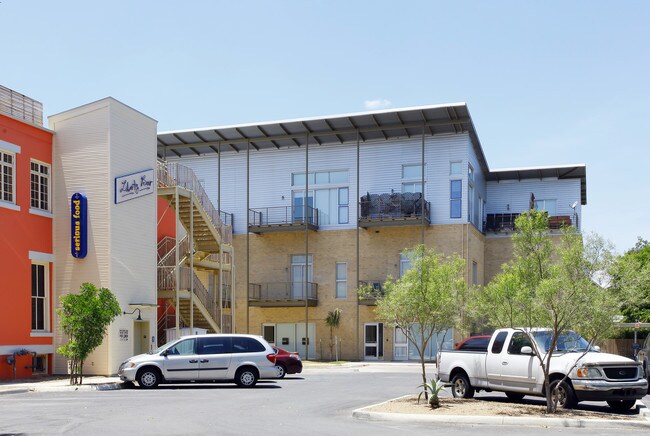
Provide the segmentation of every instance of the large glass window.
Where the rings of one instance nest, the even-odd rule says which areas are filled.
[[[402,193],[423,193],[422,182],[422,165],[418,164],[419,165],[402,165]]]
[[[410,257],[406,254],[401,252],[400,257],[400,277],[402,277],[412,266]]]
[[[49,285],[48,287],[49,275],[48,266],[44,264],[32,264],[31,268],[32,282],[32,330],[37,331],[48,331],[48,323],[49,309],[48,305]]]
[[[462,210],[462,180],[450,180],[450,218],[461,218]]]
[[[311,298],[311,287],[312,271],[313,267],[312,262],[312,255],[307,256],[307,261],[305,255],[292,255],[292,261],[291,270],[292,298],[297,299],[301,299],[305,298],[305,287],[307,290],[307,295]]]
[[[450,162],[450,175],[453,175],[462,176],[462,162],[458,161],[456,162]]]
[[[14,179],[15,169],[15,155],[2,150],[0,150],[0,201],[4,201],[14,203],[15,191]]]
[[[49,194],[50,168],[48,165],[33,161],[31,163],[30,180],[31,178],[30,188],[31,208],[42,209],[40,210],[49,211]]]
[[[336,263],[336,298],[347,298],[347,263],[339,262],[341,263]]]
[[[330,185],[336,185],[347,184],[349,181],[348,171],[321,171],[317,172],[309,173],[309,186],[314,188],[309,190],[309,194],[307,198],[308,206],[313,207],[318,210],[318,225],[349,224],[349,187],[345,186],[334,187]],[[293,190],[294,221],[301,221],[304,214],[305,190]],[[306,180],[305,173],[296,173],[292,175],[292,186],[304,186]]]
[[[546,211],[548,214],[548,216],[557,216],[557,200],[553,199],[541,199],[539,200],[535,200],[535,209],[542,211]]]

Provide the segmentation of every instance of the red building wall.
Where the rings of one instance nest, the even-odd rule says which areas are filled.
[[[53,255],[52,228],[52,218],[30,213],[30,164],[32,159],[50,165],[50,177],[49,202],[51,211],[52,200],[51,196],[52,132],[0,115],[0,150],[7,151],[16,146],[20,147],[20,152],[14,153],[14,173],[15,195],[13,204],[5,202],[0,203],[0,276],[2,280],[0,287],[0,296],[3,302],[0,306],[0,379],[14,378],[14,367],[7,363],[7,357],[14,350],[31,350],[44,348],[35,346],[52,346],[52,262],[46,261],[49,279],[46,288],[48,292],[46,303],[46,321],[45,332],[32,333],[32,262],[29,252],[33,252],[42,258],[42,254]],[[32,376],[31,355],[18,356],[15,372],[16,378],[23,378]],[[51,362],[51,354],[46,358]]]

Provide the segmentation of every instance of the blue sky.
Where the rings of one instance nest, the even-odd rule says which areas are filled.
[[[0,4],[1,39],[0,84],[43,102],[46,116],[108,96],[112,96],[158,120],[160,131],[343,113],[463,101],[467,103],[491,168],[587,163],[587,205],[583,210],[584,230],[596,232],[613,242],[620,252],[633,246],[638,235],[650,240],[649,159],[647,129],[650,112],[650,2],[646,1],[302,1],[90,1],[2,0]]]

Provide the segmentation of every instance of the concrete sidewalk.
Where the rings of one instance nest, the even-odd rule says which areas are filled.
[[[0,381],[0,395],[7,394],[31,392],[35,391],[42,392],[72,391],[87,390],[106,390],[121,389],[123,384],[117,376],[113,377],[97,376],[84,376],[82,385],[70,385],[68,376],[46,376],[44,377],[37,377],[30,379],[25,379],[5,381]]]

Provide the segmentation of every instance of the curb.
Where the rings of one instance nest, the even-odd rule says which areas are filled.
[[[9,394],[26,393],[33,389],[25,388],[10,388],[8,389],[0,389],[0,395]]]
[[[392,401],[388,400],[384,402],[357,409],[352,412],[353,418],[371,421],[384,421],[418,423],[463,424],[490,425],[523,426],[536,426],[552,428],[625,428],[650,429],[650,412],[638,399],[636,406],[641,420],[584,419],[545,418],[541,417],[526,417],[458,415],[442,415],[432,416],[424,414],[413,414],[378,412],[372,412],[367,409]]]

